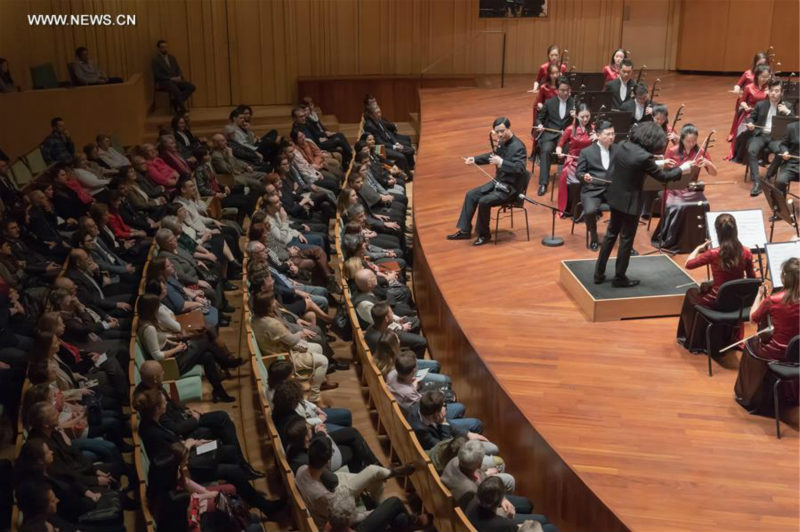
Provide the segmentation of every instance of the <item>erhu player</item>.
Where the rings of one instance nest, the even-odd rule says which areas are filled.
[[[510,130],[510,120],[505,117],[499,117],[492,123],[493,129],[489,137],[492,151],[478,156],[465,158],[465,165],[480,165],[491,164],[496,166],[495,177],[488,182],[471,190],[466,194],[459,219],[457,223],[458,231],[446,237],[450,240],[471,239],[472,219],[477,207],[478,213],[476,222],[477,238],[472,245],[479,246],[491,241],[490,220],[491,207],[501,205],[523,192],[527,176],[526,163],[527,151],[524,143]]]

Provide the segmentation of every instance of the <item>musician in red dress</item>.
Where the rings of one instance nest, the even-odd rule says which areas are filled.
[[[669,122],[669,112],[666,104],[658,104],[654,103],[652,106],[652,112],[653,120],[656,124],[660,125],[666,134],[668,139],[667,148],[677,145],[679,140],[679,136],[673,129]]]
[[[688,338],[695,319],[696,311],[694,306],[698,304],[710,308],[714,307],[719,289],[725,282],[738,279],[755,277],[751,252],[740,243],[735,219],[732,215],[725,213],[718,216],[714,223],[719,244],[718,248],[706,249],[710,242],[706,242],[697,247],[688,257],[685,267],[689,270],[709,265],[712,273],[712,281],[704,283],[699,287],[690,288],[686,293],[677,330],[677,341],[691,351],[702,351],[706,348],[704,328],[700,326],[696,327],[694,338]],[[739,339],[742,331],[738,331]]]
[[[558,207],[561,212],[561,217],[565,218],[572,209],[574,201],[580,192],[580,181],[576,175],[577,160],[581,151],[597,139],[591,124],[591,113],[589,105],[585,103],[580,103],[577,108],[577,117],[570,126],[566,128],[559,141],[555,151],[559,159],[563,159],[564,146],[568,147],[568,158],[563,164],[559,178],[558,193]]]
[[[736,117],[732,125],[729,138],[731,138],[731,150],[728,158],[733,161],[743,163],[745,154],[741,153],[747,146],[736,146],[741,143],[737,142],[739,136],[746,129],[745,122],[751,113],[754,106],[759,102],[767,98],[767,84],[771,76],[771,69],[767,64],[762,64],[756,67],[755,74],[755,80],[752,84],[747,85],[743,92]]]
[[[759,65],[769,63],[768,55],[764,52],[759,51],[755,54],[751,68],[744,72],[734,86],[732,90],[738,97],[735,105],[733,123],[735,123],[738,113],[740,104],[742,101],[742,93],[746,87],[754,82],[755,78],[754,72]],[[731,133],[728,138],[728,142],[732,142],[734,135],[734,129],[733,124],[731,128]]]
[[[541,84],[549,78],[549,69],[551,65],[557,66],[562,74],[567,72],[567,65],[561,61],[561,53],[558,45],[553,44],[548,47],[547,51],[548,61],[544,63],[539,67],[533,88],[533,92],[537,92]]]
[[[536,123],[536,115],[538,111],[540,111],[546,101],[557,95],[557,90],[558,80],[561,75],[561,70],[559,65],[550,65],[548,71],[548,76],[544,82],[540,85],[533,107],[532,118],[532,123]]]
[[[613,54],[610,63],[603,68],[603,72],[606,84],[619,76],[620,67],[622,60],[628,57],[627,51],[621,48],[617,48]]]

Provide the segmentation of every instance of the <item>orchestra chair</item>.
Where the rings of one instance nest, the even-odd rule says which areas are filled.
[[[779,440],[781,438],[780,429],[780,398],[779,389],[782,382],[787,381],[795,381],[800,379],[800,334],[791,339],[786,349],[785,360],[781,361],[773,360],[768,363],[767,368],[769,372],[775,379],[773,390],[774,414],[776,426],[776,435]]]
[[[712,357],[717,356],[720,345],[712,345],[712,332],[720,327],[732,330],[736,328],[741,324],[749,320],[750,308],[755,298],[762,281],[758,279],[737,279],[725,283],[720,287],[714,309],[699,304],[695,305],[696,314],[688,338],[693,338],[700,318],[706,322],[705,336],[706,340],[705,348],[708,361],[708,375],[712,377]]]
[[[527,209],[525,205],[525,200],[521,199],[518,194],[516,194],[509,198],[505,203],[501,204],[495,213],[495,225],[494,244],[497,244],[499,221],[501,214],[507,213],[510,217],[511,225],[512,229],[514,227],[514,223],[513,219],[514,209],[521,209],[524,214],[526,225],[526,229],[527,241],[530,241],[530,233]],[[525,180],[522,194],[527,195],[527,191],[531,177],[531,173],[526,170]]]
[[[577,201],[573,209],[570,235],[574,234],[574,228],[578,220],[584,217],[584,212],[582,202]],[[602,213],[610,211],[610,206],[605,202],[601,202],[598,212],[598,218],[602,216]],[[585,243],[588,248],[590,241],[590,236],[588,226],[585,225],[585,220],[584,218],[585,232]]]

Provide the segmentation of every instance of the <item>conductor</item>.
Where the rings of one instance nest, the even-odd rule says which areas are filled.
[[[641,281],[628,278],[626,273],[636,232],[638,227],[638,219],[642,206],[642,189],[647,174],[662,182],[680,179],[681,175],[692,167],[693,161],[688,161],[676,168],[674,161],[666,160],[656,161],[654,155],[663,153],[668,139],[662,128],[653,122],[648,122],[639,125],[632,130],[628,140],[621,142],[616,149],[606,174],[611,180],[607,193],[607,200],[611,210],[610,220],[595,268],[594,283],[599,284],[605,280],[605,271],[607,262],[619,235],[620,245],[616,261],[615,276],[612,284],[616,287],[634,287]]]
[[[469,165],[482,165],[491,164],[496,166],[495,178],[481,186],[470,190],[466,195],[457,225],[458,229],[456,233],[446,236],[450,240],[471,239],[472,219],[477,207],[478,213],[476,223],[477,238],[472,245],[479,246],[491,241],[490,221],[491,207],[501,205],[523,192],[528,176],[526,168],[526,148],[524,143],[516,137],[510,127],[510,120],[505,117],[499,117],[493,121],[493,131],[497,138],[497,146],[492,146],[494,151],[473,157],[467,157],[464,162]]]

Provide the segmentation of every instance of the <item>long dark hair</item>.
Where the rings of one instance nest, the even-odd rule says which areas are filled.
[[[753,71],[754,80],[753,82],[758,88],[758,79],[761,73],[765,71],[771,72],[771,67],[767,64],[761,64],[756,67]],[[769,79],[768,81],[767,83],[769,83]]]
[[[668,108],[666,104],[662,104],[654,103],[652,106],[652,115],[654,116],[659,113],[663,114],[665,117],[665,121],[661,126],[665,133],[668,132],[669,120],[669,113]]]
[[[716,218],[715,223],[715,228],[719,244],[719,256],[722,268],[729,271],[735,269],[741,264],[743,251],[743,247],[738,238],[738,231],[736,221],[734,217],[727,213],[723,213]]]
[[[157,295],[149,294],[140,295],[137,305],[137,310],[141,324],[148,323],[157,327],[157,313],[160,303],[159,297]]]
[[[639,124],[631,130],[629,137],[630,141],[640,146],[652,154],[662,154],[666,146],[667,140],[666,132],[657,124],[653,122],[646,122]]]
[[[610,59],[609,66],[614,67],[615,65],[614,58],[618,51],[623,53],[623,60],[629,57],[626,50],[622,48],[618,48],[613,51],[611,56]]]
[[[755,73],[757,66],[758,61],[762,60],[762,59],[767,61],[767,65],[769,62],[769,57],[767,53],[762,51],[758,51],[754,56],[751,68],[751,73]]]
[[[690,123],[684,125],[681,129],[680,139],[678,145],[678,152],[682,157],[685,153],[683,142],[686,136],[691,135],[698,135],[698,131],[697,127]],[[700,149],[698,145],[698,150]]]
[[[800,259],[793,257],[783,263],[782,268],[782,278],[784,293],[782,300],[783,304],[796,304],[800,299]]]

